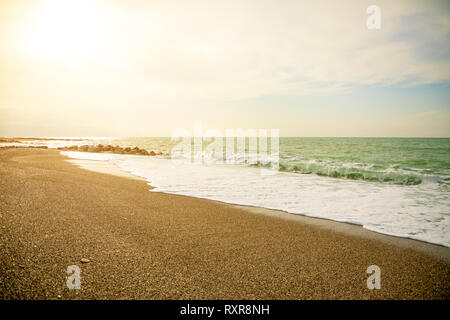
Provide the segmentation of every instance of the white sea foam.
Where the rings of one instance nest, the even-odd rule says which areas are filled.
[[[145,178],[151,186],[157,187],[151,192],[162,192],[218,200],[223,202],[282,210],[292,213],[358,224],[377,232],[435,243],[450,247],[450,198],[448,192],[441,190],[439,184],[426,184],[410,186],[323,177],[312,174],[297,174],[289,172],[279,172],[275,175],[262,175],[259,168],[236,165],[210,165],[176,164],[168,159],[128,155],[73,152],[61,152],[71,158],[110,161],[120,168],[137,176]]]

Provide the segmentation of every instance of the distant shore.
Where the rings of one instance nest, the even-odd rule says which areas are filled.
[[[284,217],[259,208],[248,208],[195,198],[150,192],[146,181],[110,174],[107,168],[101,173],[85,170],[70,162],[56,150],[19,148],[4,148],[0,150],[1,225],[0,242],[1,248],[0,297],[4,299],[262,299],[448,299],[450,290],[450,264],[447,258],[450,249],[416,241],[375,234],[360,227],[304,217]],[[67,266],[76,264],[82,268],[81,290],[68,290],[65,285]],[[368,290],[366,284],[366,268],[374,264],[380,266],[382,283],[380,290]],[[89,263],[81,264],[81,258],[89,259]]]
[[[152,150],[149,151],[136,146],[132,147],[122,147],[118,145],[112,145],[108,144],[106,145],[95,143],[89,144],[73,144],[66,146],[53,147],[58,150],[63,151],[78,151],[82,152],[105,153],[126,154],[130,154],[148,156],[164,155],[162,152],[156,152]],[[68,142],[86,142],[89,140],[79,139],[74,139],[64,138],[60,139],[52,138],[4,138],[0,137],[0,148],[40,148],[45,149],[50,148],[44,142],[53,142],[57,141]],[[27,142],[41,142],[41,141],[45,144],[28,145]]]

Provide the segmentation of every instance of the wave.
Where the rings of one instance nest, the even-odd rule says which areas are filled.
[[[222,153],[214,153],[202,151],[195,154],[193,153],[188,157],[183,154],[164,154],[168,158],[174,158],[184,160],[188,162],[194,159],[202,159],[206,163],[221,163],[245,165],[253,167],[259,167],[300,174],[314,174],[320,176],[342,179],[358,180],[372,182],[378,182],[402,185],[415,185],[431,183],[436,183],[450,186],[450,175],[430,173],[429,169],[416,168],[401,164],[395,163],[385,165],[373,163],[345,162],[335,162],[325,159],[305,159],[302,155],[290,156],[282,153],[278,157],[268,156],[261,157],[261,154],[235,153],[230,154]]]

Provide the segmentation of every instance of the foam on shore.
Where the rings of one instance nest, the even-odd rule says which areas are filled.
[[[450,247],[450,219],[448,213],[450,209],[449,195],[427,186],[407,186],[336,179],[311,175],[302,175],[286,172],[279,172],[274,175],[261,175],[260,169],[242,166],[178,164],[168,159],[127,155],[72,152],[61,152],[71,158],[80,159],[109,161],[124,170],[136,176],[145,178],[153,188],[151,192],[163,192],[221,201],[227,203],[281,210],[286,212],[356,224],[373,231],[395,236],[415,239]]]
[[[142,178],[138,177],[119,168],[114,164],[110,162],[106,161],[82,160],[67,160],[67,161],[87,170],[102,173],[109,174],[122,177],[138,180],[145,180]]]

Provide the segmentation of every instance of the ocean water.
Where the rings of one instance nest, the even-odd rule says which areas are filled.
[[[346,179],[385,182],[399,184],[412,185],[430,182],[437,182],[450,185],[450,138],[280,138],[279,146],[280,160],[280,170],[304,174],[313,174]],[[170,155],[171,149],[179,142],[166,138],[128,138],[102,141],[108,143],[125,147],[138,147]],[[245,151],[248,152],[248,144]]]
[[[195,164],[177,161],[170,158],[170,150],[177,142],[167,138],[128,138],[99,141],[116,145],[142,148],[165,153],[159,157],[99,153],[62,152],[72,158],[110,161],[116,164],[119,168],[146,179],[150,185],[156,187],[150,192],[162,192],[218,200],[223,202],[282,210],[292,213],[357,224],[377,232],[435,243],[450,247],[450,139],[406,138],[279,138],[280,170],[269,174],[257,163],[247,163],[244,156],[235,164]]]

